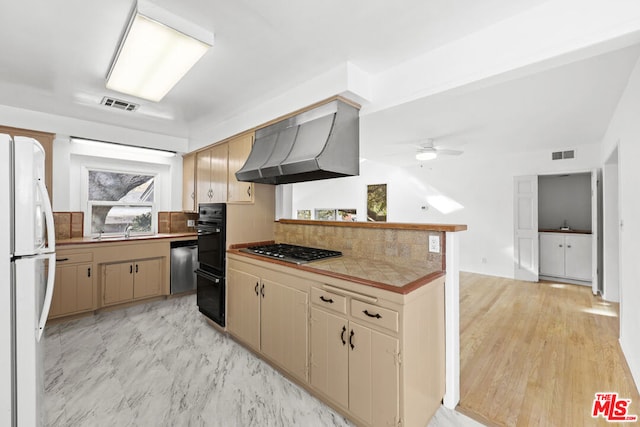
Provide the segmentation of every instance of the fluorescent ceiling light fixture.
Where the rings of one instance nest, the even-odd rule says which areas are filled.
[[[122,144],[86,139],[74,137],[71,137],[71,141],[75,143],[79,143],[101,149],[116,151],[122,153],[132,154],[149,155],[165,157],[173,157],[177,154],[171,151],[140,147]]]
[[[432,160],[436,158],[437,158],[437,153],[433,151],[421,151],[423,152],[418,152],[416,155],[416,159],[421,161]]]
[[[213,32],[201,28],[146,1],[139,0],[133,11],[126,31],[121,41],[107,76],[106,88],[156,102],[161,100],[207,51],[214,43]]]

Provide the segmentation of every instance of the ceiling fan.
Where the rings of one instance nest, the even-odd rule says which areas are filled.
[[[422,161],[431,160],[436,158],[440,155],[459,155],[463,153],[463,151],[444,148],[440,147],[436,147],[434,144],[434,139],[429,138],[425,141],[417,146],[418,147],[416,155],[416,159]]]

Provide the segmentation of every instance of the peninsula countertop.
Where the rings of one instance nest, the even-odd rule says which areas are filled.
[[[56,246],[82,245],[89,244],[101,244],[114,243],[133,242],[146,241],[167,239],[172,240],[174,239],[179,240],[183,240],[183,238],[187,238],[196,239],[198,235],[194,232],[188,232],[184,233],[161,233],[145,235],[133,235],[128,238],[121,236],[103,236],[100,240],[94,236],[88,236],[66,239],[56,240]]]

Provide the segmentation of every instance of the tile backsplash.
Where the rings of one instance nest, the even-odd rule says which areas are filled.
[[[388,229],[330,226],[324,225],[286,224],[275,222],[275,241],[327,249],[338,250],[350,256],[390,262],[401,265],[428,265],[429,269],[435,271],[444,270],[444,243],[445,233],[440,231]],[[440,246],[440,253],[429,252],[429,239],[430,235],[439,236]]]
[[[56,240],[63,240],[83,236],[84,218],[84,212],[53,212],[55,232]]]
[[[158,212],[158,233],[179,233],[196,232],[195,227],[188,227],[187,222],[189,220],[197,221],[198,215],[197,213],[192,213],[177,211],[173,212]]]

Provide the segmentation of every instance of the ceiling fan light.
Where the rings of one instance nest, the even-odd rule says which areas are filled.
[[[432,160],[436,158],[437,158],[437,153],[432,151],[425,151],[421,152],[416,153],[416,159],[422,161]]]

